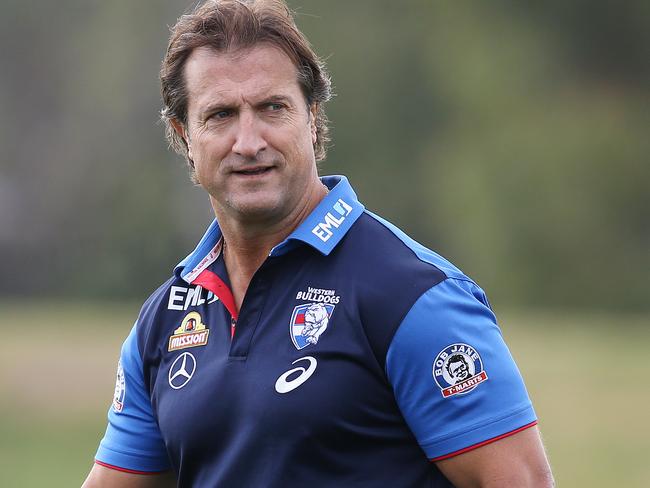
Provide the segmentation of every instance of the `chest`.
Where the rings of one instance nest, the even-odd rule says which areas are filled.
[[[253,279],[238,318],[235,333],[231,338],[231,316],[223,305],[204,290],[176,290],[177,295],[200,297],[185,308],[186,300],[171,297],[169,303],[183,304],[183,310],[165,311],[159,314],[157,329],[162,332],[157,340],[158,346],[146,362],[150,384],[152,406],[168,448],[179,455],[207,448],[213,453],[240,445],[256,449],[280,439],[293,438],[295,443],[317,438],[320,444],[355,435],[383,425],[396,425],[402,422],[385,376],[367,340],[355,287],[338,280],[273,279],[263,275]]]

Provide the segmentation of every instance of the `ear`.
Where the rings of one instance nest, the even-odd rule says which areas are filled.
[[[312,140],[312,144],[316,145],[317,136],[317,132],[316,119],[318,111],[318,103],[312,103],[310,107],[310,127]]]
[[[189,135],[186,130],[184,125],[176,118],[171,118],[170,122],[173,128],[177,135],[181,137],[185,141],[188,151],[188,158],[192,161],[190,138],[189,140]]]

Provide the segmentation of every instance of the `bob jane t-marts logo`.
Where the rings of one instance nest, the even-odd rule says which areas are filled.
[[[434,379],[440,388],[443,396],[445,398],[470,392],[480,384],[488,379],[487,373],[484,371],[482,361],[476,349],[464,343],[455,343],[444,348],[436,357],[433,364],[433,375]]]
[[[206,345],[208,341],[209,330],[202,322],[201,315],[197,312],[190,312],[185,316],[180,325],[169,339],[168,351],[173,351],[193,347]]]

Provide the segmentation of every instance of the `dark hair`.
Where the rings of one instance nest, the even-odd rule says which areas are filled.
[[[193,162],[189,159],[187,143],[173,128],[171,121],[175,120],[186,127],[187,119],[188,97],[184,74],[184,66],[192,51],[199,47],[208,46],[217,51],[248,48],[262,42],[267,42],[281,49],[293,61],[298,73],[298,81],[308,105],[317,104],[315,153],[316,161],[324,159],[329,138],[328,121],[322,105],[331,98],[331,83],[323,63],[314,52],[305,36],[298,30],[291,12],[283,0],[209,0],[195,8],[192,12],[181,16],[171,30],[171,35],[160,73],[161,91],[164,106],[161,112],[161,117],[165,125],[166,138],[173,149],[187,159],[192,180],[196,182]]]
[[[470,367],[469,366],[466,360],[463,355],[459,354],[454,354],[456,355],[451,356],[447,362],[446,368],[448,373],[451,374],[450,367],[451,363],[462,362],[466,367]]]

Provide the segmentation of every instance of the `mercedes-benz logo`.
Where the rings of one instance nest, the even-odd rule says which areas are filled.
[[[181,389],[191,380],[196,368],[196,360],[192,354],[188,352],[184,352],[176,358],[176,360],[171,365],[168,376],[169,384],[173,389]]]

